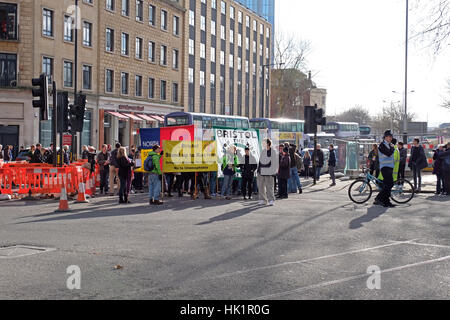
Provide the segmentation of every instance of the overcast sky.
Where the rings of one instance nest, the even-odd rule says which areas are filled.
[[[333,115],[356,105],[362,105],[370,110],[373,115],[377,113],[383,108],[383,101],[403,101],[402,95],[392,93],[392,91],[404,92],[405,20],[405,0],[284,0],[276,0],[276,29],[312,42],[312,51],[307,59],[310,68],[316,76],[313,80],[320,86],[325,87],[328,91],[327,104],[328,114]],[[443,101],[446,91],[446,80],[450,78],[450,48],[435,58],[429,49],[423,49],[423,45],[411,43],[410,47],[409,72],[409,90],[416,90],[409,97],[409,109],[416,114],[418,121],[429,121],[429,125],[435,125],[444,122],[450,122],[450,112],[439,106]],[[409,13],[412,24],[418,16],[417,9]]]

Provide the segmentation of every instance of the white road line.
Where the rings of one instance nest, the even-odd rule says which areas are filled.
[[[450,249],[450,246],[446,245],[430,244],[424,243],[410,242],[409,244],[413,245],[422,246],[427,246],[432,247],[443,248]]]
[[[337,257],[345,255],[363,252],[374,250],[387,247],[404,244],[408,244],[415,241],[420,239],[414,239],[407,241],[395,241],[391,243],[368,248],[360,249],[334,254],[313,258],[308,259],[282,263],[253,268],[234,272],[224,274],[217,276],[211,278],[213,279],[217,279],[235,275],[242,274],[250,272],[263,270],[280,267],[289,265],[298,264],[320,260],[325,259]]]
[[[257,300],[272,299],[291,294],[295,293],[299,293],[305,291],[317,288],[329,286],[358,279],[365,278],[371,275],[367,274],[362,274],[337,280],[329,281],[316,284],[304,287],[297,288],[295,289],[277,293],[263,296],[251,299],[249,300]],[[381,273],[385,273],[397,271],[405,269],[433,263],[440,262],[450,259],[450,255],[441,258],[424,261],[397,267],[381,270]]]

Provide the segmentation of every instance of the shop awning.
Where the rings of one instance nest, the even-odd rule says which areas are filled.
[[[135,115],[128,113],[124,113],[122,114],[134,120],[141,121],[143,121],[143,119]]]
[[[127,120],[131,118],[118,112],[108,111],[106,112],[112,115],[121,119]]]
[[[150,116],[158,121],[163,122],[164,122],[164,118],[161,117],[156,115],[152,115]]]
[[[143,119],[147,121],[155,121],[155,119],[151,117],[144,114],[138,114],[136,115]]]

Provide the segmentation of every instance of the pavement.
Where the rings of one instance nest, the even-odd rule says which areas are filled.
[[[419,194],[408,204],[390,210],[370,204],[356,205],[349,201],[346,188],[351,181],[339,181],[337,186],[329,188],[330,181],[323,176],[316,186],[306,181],[303,195],[291,194],[288,200],[277,201],[274,207],[261,206],[255,201],[231,200],[196,200],[172,198],[162,206],[149,206],[146,193],[131,195],[131,204],[119,206],[117,197],[95,197],[87,204],[70,203],[71,212],[55,213],[59,202],[52,200],[3,202],[0,208],[0,299],[200,299],[276,299],[356,299],[450,299],[450,226],[449,197]],[[69,289],[74,267],[80,271],[80,289]]]

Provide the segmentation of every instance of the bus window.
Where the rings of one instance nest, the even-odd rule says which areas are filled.
[[[212,121],[210,117],[203,117],[203,122],[202,120],[203,126],[203,128],[206,129],[211,129],[212,127]]]
[[[224,127],[226,126],[226,122],[224,118],[222,118],[216,117],[218,118],[213,118],[213,126],[216,127]]]
[[[235,120],[233,119],[226,119],[226,127],[229,128],[236,128]]]
[[[247,120],[241,120],[242,124],[242,128],[245,129],[249,129],[249,124]]]
[[[262,120],[260,121],[254,121],[250,122],[250,124],[251,128],[258,129],[268,129],[267,120]],[[247,121],[244,120],[246,126],[247,125],[248,127]]]
[[[193,119],[194,125],[201,128],[203,125],[203,120],[201,116],[194,116]]]
[[[272,122],[271,125],[271,129],[274,130],[280,130],[280,123],[276,122]]]
[[[176,117],[168,117],[167,120],[167,125],[170,126],[178,126],[189,125],[189,121],[188,116],[178,116]]]

